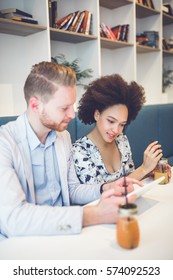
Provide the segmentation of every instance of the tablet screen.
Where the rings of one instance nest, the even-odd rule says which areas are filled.
[[[130,193],[128,193],[127,197],[131,197],[130,196],[135,194],[138,197],[142,195],[146,192],[150,190],[155,186],[159,184],[163,179],[164,181],[164,176],[163,176],[159,178],[150,182],[145,184],[145,185],[141,187],[135,184],[134,185],[134,191]]]

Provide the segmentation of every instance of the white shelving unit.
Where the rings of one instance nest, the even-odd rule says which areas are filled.
[[[93,76],[91,80],[103,75],[115,73],[119,73],[128,81],[135,80],[143,85],[146,91],[147,100],[147,104],[170,102],[170,94],[166,93],[162,94],[162,65],[169,66],[173,65],[173,53],[162,51],[162,36],[173,36],[173,17],[162,15],[162,0],[153,0],[155,6],[155,10],[143,6],[136,3],[136,0],[88,0],[84,1],[78,0],[57,0],[57,11],[58,19],[73,11],[89,9],[93,15],[93,35],[86,35],[49,28],[48,0],[0,0],[0,9],[10,8],[15,7],[32,14],[38,21],[40,25],[35,25],[15,22],[5,19],[0,18],[0,111],[0,115],[16,115],[21,113],[25,110],[26,106],[23,94],[23,86],[26,78],[33,64],[43,60],[51,61],[51,57],[61,53],[65,54],[66,58],[71,61],[77,57],[81,59],[80,65],[82,69],[93,68]],[[111,27],[119,24],[130,24],[129,30],[128,43],[124,42],[117,42],[104,38],[100,38],[99,29],[99,25],[102,21],[111,26]],[[136,45],[136,32],[142,32],[146,30],[154,30],[159,32],[159,48],[155,49]],[[83,88],[77,88],[77,99],[79,100],[84,90]]]
[[[162,17],[163,23],[163,37],[168,40],[170,38],[172,38],[173,40],[173,17],[165,14],[164,13]],[[167,51],[163,51],[163,68],[168,70],[169,69],[173,70],[173,52]],[[171,87],[167,88],[166,93],[167,98],[168,102],[173,102],[173,84]],[[173,0],[171,1],[169,1],[172,5],[173,8]],[[163,1],[163,2],[168,3],[167,1]]]

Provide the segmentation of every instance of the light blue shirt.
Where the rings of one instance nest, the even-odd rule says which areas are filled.
[[[49,205],[53,206],[57,205],[62,206],[61,186],[60,182],[59,169],[57,159],[55,155],[55,142],[57,135],[55,131],[51,131],[48,135],[45,144],[42,144],[34,132],[29,123],[26,114],[25,117],[25,121],[28,141],[31,153],[32,169],[34,181],[34,185],[36,198],[36,203],[40,205]]]

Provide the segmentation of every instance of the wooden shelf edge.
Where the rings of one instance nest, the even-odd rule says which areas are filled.
[[[22,36],[26,36],[42,31],[46,30],[47,28],[46,26],[38,25],[39,24],[34,24],[19,22],[8,19],[0,18],[0,33],[14,35]]]
[[[165,50],[163,50],[163,55],[166,56],[173,56],[173,51]]]
[[[79,43],[83,42],[97,39],[99,37],[92,35],[86,35],[81,33],[66,31],[61,30],[53,28],[50,27],[50,36],[51,40],[67,42],[72,43]]]
[[[134,45],[131,43],[120,41],[111,40],[106,38],[100,38],[101,44],[101,48],[114,49],[119,48],[130,47]]]
[[[162,14],[163,20],[163,25],[166,25],[173,24],[173,16],[167,14],[163,12]]]
[[[137,54],[138,53],[144,53],[155,52],[159,52],[162,51],[158,48],[153,48],[148,46],[136,45]]]
[[[136,17],[139,18],[149,17],[155,15],[160,15],[161,13],[160,11],[152,8],[150,8],[141,4],[137,3],[136,4]]]
[[[117,1],[113,0],[100,0],[99,5],[100,3],[100,6],[105,8],[112,9],[118,8],[129,4],[133,4],[133,0],[115,0]]]

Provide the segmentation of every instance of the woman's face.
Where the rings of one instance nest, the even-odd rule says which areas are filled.
[[[101,113],[97,110],[95,112],[94,117],[96,121],[96,127],[98,132],[105,142],[111,143],[111,142],[115,140],[117,136],[118,136],[122,133],[125,126],[127,122],[128,116],[128,110],[126,106],[125,105],[117,104],[119,105],[114,105],[108,108]]]

